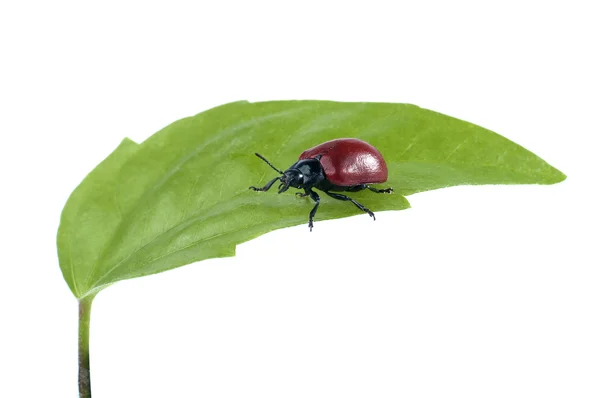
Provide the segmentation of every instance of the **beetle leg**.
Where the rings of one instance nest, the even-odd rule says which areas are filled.
[[[295,195],[301,198],[308,196],[310,195],[308,193],[304,193],[296,192]]]
[[[306,189],[305,191],[305,195],[310,195],[311,199],[316,202],[315,206],[314,206],[309,215],[309,227],[310,231],[312,231],[313,225],[313,220],[320,202],[320,198],[318,194],[310,189]]]
[[[254,186],[250,186],[249,189],[253,189],[255,191],[268,191],[271,187],[276,181],[280,180],[280,177],[277,177],[267,183],[264,187],[260,188],[258,188]]]
[[[325,191],[326,194],[333,198],[344,201],[350,201],[357,207],[361,210],[369,214],[375,221],[375,217],[374,213],[364,206],[353,199],[347,196],[340,194]]]
[[[378,189],[367,184],[360,184],[346,189],[347,192],[355,192],[360,191],[366,189],[368,189],[373,192],[378,193],[390,193],[394,192],[393,188],[379,189]]]
[[[378,189],[369,185],[366,185],[365,183],[366,188],[376,193],[392,193],[394,192],[393,188]]]

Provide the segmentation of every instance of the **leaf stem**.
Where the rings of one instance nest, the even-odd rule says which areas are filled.
[[[95,294],[84,297],[79,300],[79,321],[78,344],[78,352],[79,374],[78,381],[80,398],[91,398],[90,364],[89,355],[89,337],[90,323],[91,307]]]

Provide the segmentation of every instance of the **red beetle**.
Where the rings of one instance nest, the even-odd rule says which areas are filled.
[[[320,202],[320,196],[311,189],[315,188],[321,190],[331,197],[339,200],[350,201],[360,209],[366,212],[375,220],[375,216],[372,211],[348,196],[332,192],[330,191],[353,192],[368,189],[377,193],[393,193],[393,188],[377,189],[368,184],[382,183],[387,180],[388,172],[386,163],[379,151],[367,142],[352,138],[333,139],[305,151],[300,155],[299,160],[284,172],[280,171],[265,158],[259,154],[255,154],[281,175],[270,181],[262,188],[251,186],[254,191],[268,191],[277,180],[281,182],[278,193],[286,192],[290,186],[299,189],[304,189],[304,193],[295,193],[301,197],[310,196],[316,203],[309,215],[309,227],[312,232],[313,220]]]

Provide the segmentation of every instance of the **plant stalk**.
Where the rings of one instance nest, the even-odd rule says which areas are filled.
[[[78,344],[78,354],[79,372],[78,381],[80,398],[91,398],[90,364],[89,347],[89,341],[90,319],[92,303],[95,295],[90,295],[79,300],[79,321]]]

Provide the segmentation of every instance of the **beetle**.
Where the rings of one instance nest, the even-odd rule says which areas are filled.
[[[375,220],[375,216],[373,212],[358,202],[348,196],[335,192],[355,192],[368,189],[376,193],[393,193],[393,188],[377,189],[369,184],[387,182],[388,172],[386,163],[380,152],[370,144],[357,138],[341,138],[325,142],[305,151],[300,155],[299,160],[285,171],[281,171],[260,154],[254,153],[282,176],[270,180],[263,188],[252,186],[248,188],[257,191],[268,191],[275,182],[279,181],[278,194],[284,193],[291,187],[304,190],[304,194],[297,191],[296,195],[303,197],[309,196],[316,204],[310,212],[308,225],[311,232],[313,227],[313,220],[320,203],[320,197],[312,188],[320,190],[334,199],[351,202],[361,210],[367,213]]]

